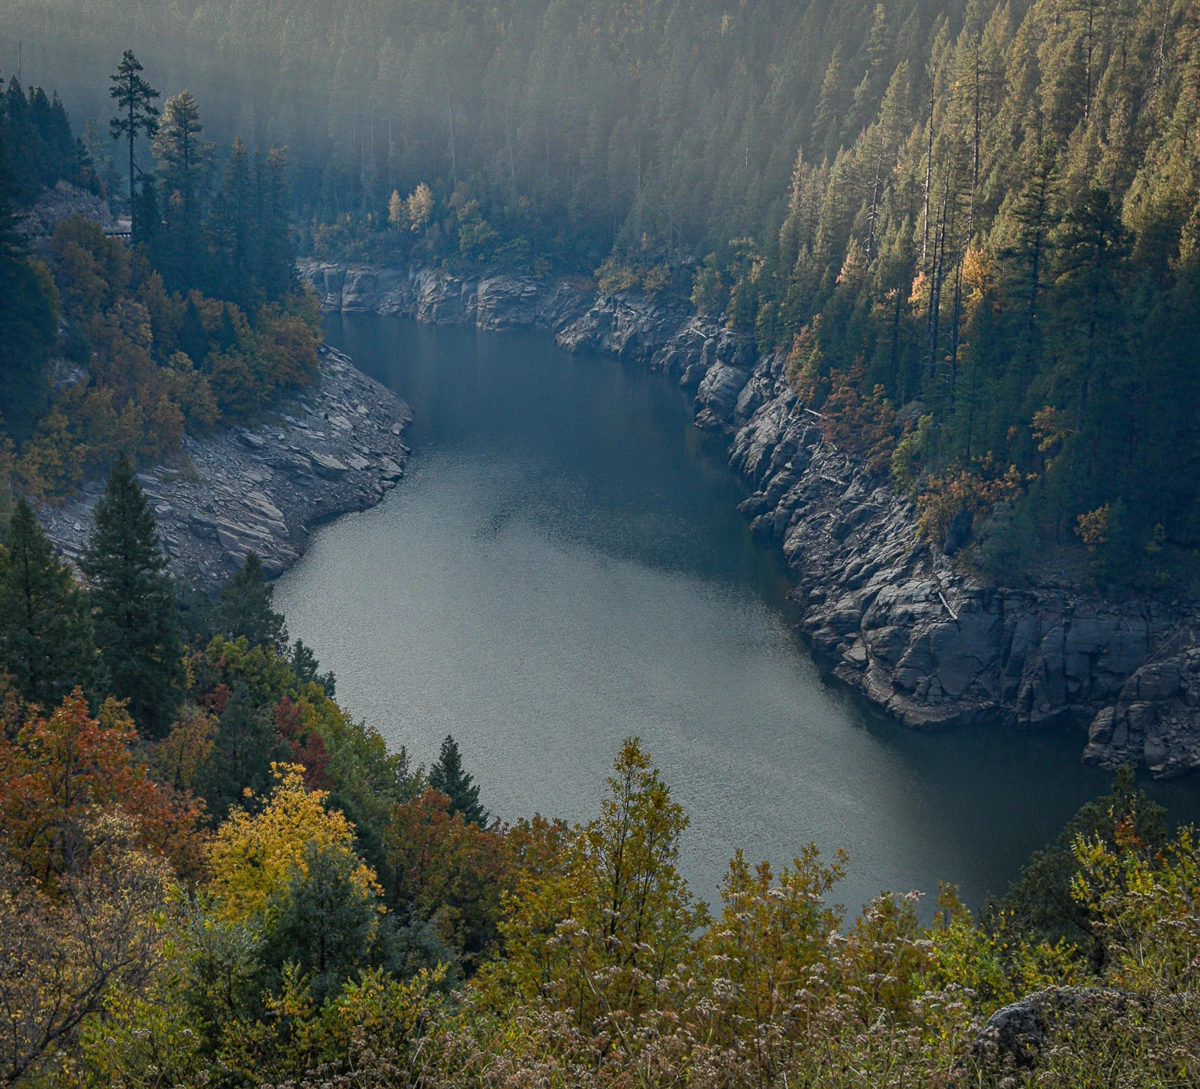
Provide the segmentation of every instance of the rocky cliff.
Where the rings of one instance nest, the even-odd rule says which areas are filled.
[[[268,576],[278,576],[304,552],[310,528],[323,520],[375,504],[402,478],[409,451],[401,436],[413,417],[406,403],[357,369],[346,355],[322,345],[319,379],[313,386],[279,404],[251,428],[225,429],[203,439],[185,435],[180,456],[137,476],[153,507],[161,544],[175,575],[216,591],[243,565],[248,552],[256,551]],[[35,251],[45,251],[59,222],[77,215],[98,223],[107,233],[128,233],[129,221],[115,222],[105,201],[62,180],[22,216],[17,226]],[[58,504],[43,504],[37,513],[49,537],[65,557],[76,561],[86,544],[102,485],[91,480],[75,495]]]
[[[597,351],[656,369],[695,395],[696,424],[728,435],[731,465],[744,476],[752,493],[740,506],[756,536],[781,546],[796,579],[794,594],[804,609],[802,625],[817,656],[842,680],[913,728],[1004,721],[1030,728],[1077,729],[1085,759],[1112,768],[1127,760],[1143,763],[1158,777],[1200,768],[1200,654],[1192,632],[1200,623],[1190,608],[1138,600],[1116,604],[1059,586],[988,587],[919,538],[914,507],[857,459],[827,442],[819,415],[796,401],[781,353],[759,353],[751,338],[731,332],[712,319],[633,296],[585,296],[573,288],[500,273],[464,278],[423,269],[403,270],[310,263],[301,272],[331,310],[408,315],[422,321],[496,329],[545,328],[566,351]]]
[[[249,551],[257,552],[268,575],[278,575],[304,552],[310,527],[333,516],[371,506],[402,478],[409,450],[401,437],[412,416],[407,404],[354,367],[348,356],[323,346],[319,382],[281,405],[252,428],[230,429],[203,439],[185,437],[181,458],[138,477],[154,509],[160,540],[177,577],[197,577],[214,591],[242,566]],[[45,506],[39,514],[47,532],[65,556],[76,559],[87,541],[102,485],[94,482],[58,506]]]

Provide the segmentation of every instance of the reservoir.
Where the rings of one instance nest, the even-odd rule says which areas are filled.
[[[736,507],[747,491],[726,463],[723,441],[694,427],[687,397],[660,376],[604,358],[566,355],[545,334],[488,334],[366,315],[332,315],[327,339],[413,406],[409,474],[377,507],[318,528],[305,557],[277,582],[276,597],[293,638],[300,636],[337,675],[339,702],[425,766],[452,733],[491,813],[507,821],[537,813],[583,821],[595,813],[622,738],[639,734],[690,819],[679,862],[695,893],[713,901],[728,859],[738,847],[781,868],[812,840],[828,855],[840,846],[849,852],[848,876],[834,896],[853,910],[878,891],[922,890],[928,917],[940,878],[956,884],[973,909],[1015,876],[1030,851],[1049,842],[1081,803],[1106,788],[1108,773],[1080,765],[1081,733],[1027,734],[999,728],[917,734],[870,713],[840,687],[825,682],[797,633],[783,556],[754,542]],[[1188,810],[1195,783],[1154,784],[1154,796]]]

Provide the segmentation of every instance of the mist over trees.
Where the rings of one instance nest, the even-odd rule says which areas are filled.
[[[1172,832],[1126,770],[976,920],[947,885],[930,920],[918,914],[918,894],[881,893],[855,914],[832,902],[849,860],[807,846],[780,868],[735,854],[713,905],[698,900],[678,868],[687,816],[637,737],[623,742],[597,810],[585,823],[489,817],[475,757],[447,737],[428,774],[334,702],[334,679],[286,629],[254,553],[216,601],[174,584],[134,468],[178,453],[183,436],[242,421],[318,376],[319,314],[296,280],[295,253],[592,276],[599,288],[685,302],[785,358],[799,406],[918,505],[922,533],[945,548],[973,531],[985,572],[1017,579],[1048,543],[1080,541],[1100,587],[1174,594],[1172,558],[1193,566],[1200,541],[1200,201],[1200,0],[816,1],[503,0],[490,6],[451,0],[8,0],[0,10],[0,56],[11,78],[0,100],[0,1040],[0,1081],[14,1085],[424,1086],[750,1086],[1195,1084],[1199,1058],[1200,841],[1192,828]],[[79,215],[33,246],[17,227],[20,211],[64,180],[135,212],[130,244]],[[57,558],[33,508],[108,475],[80,573]],[[980,1031],[1000,1008],[1023,999],[1029,1034]]]
[[[187,209],[220,158],[230,160],[206,250],[229,253],[221,290],[236,296],[245,275],[234,225],[247,147],[286,147],[301,251],[343,259],[412,260],[599,275],[600,288],[676,295],[758,337],[759,350],[787,350],[799,394],[827,418],[831,438],[856,450],[920,503],[925,535],[951,547],[969,526],[992,578],[1015,578],[1047,542],[1085,544],[1097,585],[1155,590],[1170,584],[1172,563],[1200,543],[1195,368],[1200,8],[1194,0],[1027,0],[1016,2],[641,3],[582,0],[495,5],[338,0],[315,7],[282,0],[227,0],[162,8],[105,0],[14,0],[0,16],[0,57],[16,52],[82,116],[106,116],[105,67],[132,43],[155,84],[200,103],[217,158],[193,163],[194,178],[158,180],[180,199],[160,212],[175,254],[159,253],[165,279],[202,247]]]
[[[118,0],[16,0],[0,18],[0,57],[14,56],[20,38],[31,76],[59,89],[78,116],[108,115],[96,92],[121,49],[132,47],[146,67],[146,76],[167,94],[187,86],[204,105],[210,137],[227,148],[236,134],[249,143],[289,147],[303,200],[324,216],[370,212],[386,219],[388,198],[428,181],[443,199],[465,182],[504,241],[523,239],[531,250],[590,272],[617,242],[637,246],[646,233],[655,245],[699,247],[758,232],[783,218],[787,183],[799,145],[835,152],[872,116],[898,59],[924,54],[944,18],[957,27],[964,4],[896,3],[881,16],[861,0],[798,4],[782,0],[740,5],[672,2],[619,5],[593,0],[498,4],[340,0],[316,6],[272,0],[225,0],[203,5],[131,5]]]

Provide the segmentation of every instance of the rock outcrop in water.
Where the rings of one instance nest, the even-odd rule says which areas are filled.
[[[635,296],[585,296],[569,286],[548,287],[531,278],[496,274],[464,279],[436,271],[380,269],[313,263],[301,270],[330,310],[409,315],[421,321],[475,325],[481,329],[544,328],[568,351],[598,351],[659,370],[694,395],[697,424],[728,435],[731,463],[753,490],[741,506],[756,537],[780,545],[798,582],[794,594],[804,608],[802,624],[816,654],[839,678],[913,728],[1003,720],[1029,728],[1070,727],[1088,735],[1084,759],[1112,768],[1126,761],[1142,762],[1158,777],[1200,768],[1200,653],[1192,633],[1199,621],[1191,609],[1139,600],[1116,604],[1060,586],[990,587],[964,572],[919,537],[914,506],[858,460],[827,442],[817,414],[797,402],[780,352],[759,354],[752,338],[729,331],[714,320]]]
[[[208,589],[216,590],[242,566],[249,550],[260,554],[267,575],[277,576],[304,552],[310,528],[333,516],[372,506],[402,478],[409,450],[401,437],[412,416],[407,404],[356,368],[348,357],[331,348],[321,348],[321,378],[316,385],[282,404],[252,428],[229,429],[203,439],[186,436],[179,461],[138,476],[154,510],[160,539],[176,575],[189,578],[194,572]],[[47,532],[63,554],[74,561],[85,546],[102,486],[93,482],[77,495],[39,513]]]

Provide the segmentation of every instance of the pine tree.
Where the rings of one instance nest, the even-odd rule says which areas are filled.
[[[117,460],[95,512],[95,525],[80,565],[89,578],[95,611],[96,638],[115,695],[128,700],[129,711],[140,730],[151,736],[164,736],[178,704],[183,672],[173,584],[157,540],[154,519],[128,459],[122,453]]]
[[[321,686],[327,698],[334,699],[336,694],[336,679],[333,671],[319,672],[319,662],[313,650],[304,644],[302,640],[298,639],[293,643],[291,663],[293,671],[301,683],[315,683]]]
[[[258,281],[269,299],[279,299],[291,292],[295,285],[295,250],[291,240],[290,221],[291,198],[286,180],[287,158],[283,150],[272,148],[267,156],[265,166],[259,162],[255,168],[263,173],[259,188],[262,195],[261,212],[258,220],[259,266]]]
[[[839,131],[839,112],[844,91],[843,84],[845,77],[843,48],[839,41],[835,46],[820,88],[820,95],[813,119],[811,144],[823,149],[825,157],[832,157],[837,150],[837,138]]]
[[[101,669],[94,644],[92,623],[87,598],[68,567],[59,562],[29,503],[22,499],[16,504],[4,547],[0,547],[0,670],[8,674],[23,697],[49,712],[78,685],[89,695],[97,694]]]
[[[1026,184],[1016,203],[1012,216],[1018,231],[1017,244],[1003,256],[1010,256],[1018,267],[1016,293],[1024,296],[1024,362],[1023,377],[1028,378],[1032,372],[1037,346],[1036,337],[1039,320],[1038,306],[1043,288],[1052,230],[1056,223],[1055,200],[1058,182],[1057,152],[1052,141],[1046,140],[1036,147],[1028,171]]]
[[[304,847],[303,864],[295,867],[283,888],[277,890],[269,909],[270,924],[264,957],[272,968],[289,963],[299,966],[305,974],[314,999],[319,1002],[336,995],[343,983],[377,955],[383,912],[376,885],[362,882],[359,872],[362,862],[356,854],[311,839]]]
[[[164,214],[169,229],[163,241],[169,252],[160,255],[160,266],[165,261],[169,279],[178,287],[191,287],[198,281],[202,204],[215,154],[215,146],[202,140],[203,130],[197,102],[189,91],[183,90],[166,101],[154,139],[153,150],[157,160],[156,173],[164,204]]]
[[[228,261],[230,266],[227,278],[233,298],[245,307],[255,288],[252,256],[257,248],[256,238],[258,227],[255,217],[249,158],[245,145],[239,135],[234,141],[226,168],[220,196],[223,211],[228,221],[229,239]]]
[[[1117,352],[1119,341],[1118,323],[1121,316],[1121,267],[1127,251],[1119,211],[1106,190],[1093,188],[1084,200],[1067,214],[1055,238],[1055,317],[1065,328],[1059,347],[1076,394],[1075,427],[1078,432],[1084,429],[1090,393],[1103,359]]]
[[[129,167],[129,195],[131,214],[135,231],[137,226],[137,214],[135,184],[137,170],[135,158],[135,146],[138,135],[144,132],[147,137],[152,137],[157,130],[158,112],[152,101],[160,96],[139,74],[144,70],[131,50],[126,50],[116,72],[110,78],[110,97],[115,100],[119,114],[109,122],[113,140],[126,139],[128,143]]]
[[[266,581],[260,558],[252,551],[247,554],[242,570],[233,576],[221,591],[218,608],[219,622],[223,634],[230,639],[245,637],[252,646],[273,646],[286,654],[288,647],[288,638],[284,617],[273,609],[273,586]]]
[[[466,821],[475,823],[481,827],[485,826],[489,815],[479,802],[479,786],[473,783],[472,776],[464,771],[458,746],[450,734],[442,742],[438,761],[430,768],[428,779],[430,785],[449,797],[451,813],[461,813]]]
[[[223,712],[212,752],[197,774],[194,787],[204,799],[214,825],[223,820],[234,805],[246,805],[245,790],[249,789],[262,799],[269,795],[272,783],[272,762],[289,761],[292,757],[291,747],[281,738],[267,709],[257,706],[251,694],[239,686],[234,689]]]

